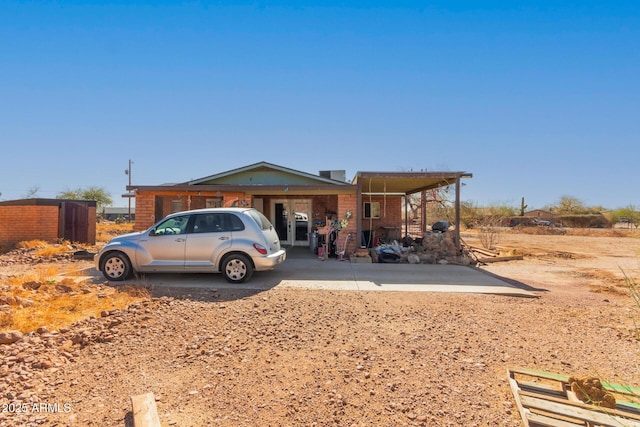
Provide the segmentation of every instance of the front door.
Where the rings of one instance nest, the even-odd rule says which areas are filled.
[[[309,234],[311,230],[311,200],[305,199],[288,199],[286,200],[276,200],[272,201],[272,222],[277,232],[282,245],[297,246],[309,246]]]

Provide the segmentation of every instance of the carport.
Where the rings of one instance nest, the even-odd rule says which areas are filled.
[[[405,203],[405,212],[408,211],[407,201],[409,196],[421,192],[424,200],[424,191],[455,185],[455,198],[454,241],[459,251],[460,247],[460,191],[462,178],[472,178],[472,174],[464,172],[358,172],[352,182],[357,188],[357,216],[358,220],[356,234],[359,246],[362,245],[361,239],[363,227],[362,220],[363,216],[362,211],[363,201],[372,196],[403,196]],[[421,206],[422,212],[421,218],[426,218],[424,201]],[[408,215],[405,214],[405,230],[408,230]],[[425,231],[425,223],[420,227]]]

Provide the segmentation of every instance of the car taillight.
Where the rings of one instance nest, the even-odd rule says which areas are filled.
[[[260,254],[265,255],[267,254],[267,249],[263,246],[257,243],[254,243],[253,246]]]

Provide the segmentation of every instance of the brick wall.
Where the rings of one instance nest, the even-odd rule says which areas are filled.
[[[134,231],[141,231],[145,230],[155,223],[155,218],[154,214],[155,206],[155,195],[152,193],[143,193],[137,192],[135,200],[136,208],[136,219],[134,225]]]
[[[403,225],[402,202],[402,197],[398,196],[363,196],[362,200],[363,204],[366,202],[379,202],[380,206],[380,218],[362,218],[362,230],[371,230],[377,236],[384,239],[387,237],[394,237],[399,240],[403,236],[400,236],[400,231]],[[384,227],[398,227],[398,230],[385,229]],[[364,208],[362,208],[362,213],[364,217]],[[395,232],[395,236],[390,234]]]
[[[347,220],[347,226],[341,230],[338,236],[338,250],[340,251],[343,249],[345,240],[350,233],[352,237],[348,242],[345,254],[347,256],[356,251],[357,240],[356,236],[357,228],[357,220],[356,216],[357,210],[357,195],[353,194],[354,195],[338,195],[338,219],[341,220],[346,219],[345,214],[350,211],[351,215],[351,218]]]
[[[0,246],[9,246],[21,241],[38,240],[42,240],[50,242],[54,242],[58,239],[59,231],[59,206],[21,206],[17,205],[15,206],[0,206]]]

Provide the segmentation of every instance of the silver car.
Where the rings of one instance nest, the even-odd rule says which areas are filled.
[[[109,281],[123,281],[135,273],[168,272],[195,272],[199,273],[214,272],[221,272],[227,281],[234,283],[241,283],[250,279],[254,271],[271,270],[286,259],[286,251],[282,249],[276,231],[270,222],[262,213],[252,208],[213,208],[180,212],[169,215],[146,231],[123,235],[114,238],[96,254],[94,259],[96,267]]]

